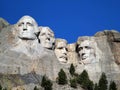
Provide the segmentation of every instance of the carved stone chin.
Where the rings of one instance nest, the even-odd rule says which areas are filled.
[[[55,40],[54,33],[49,27],[41,27],[39,28],[40,32],[39,36],[40,42],[40,44],[45,48],[49,49],[53,49]]]
[[[17,26],[18,33],[18,37],[21,39],[26,40],[32,40],[36,39],[36,34],[38,31],[38,26],[36,22],[32,17],[28,16],[24,16],[17,22],[16,26]]]

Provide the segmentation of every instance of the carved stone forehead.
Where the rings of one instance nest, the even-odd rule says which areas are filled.
[[[82,47],[87,46],[91,46],[92,47],[94,43],[94,42],[89,40],[85,40],[81,42],[80,45]]]
[[[40,33],[47,33],[48,32],[54,36],[54,32],[48,27],[39,27]]]
[[[67,41],[64,39],[56,39],[55,42],[55,47],[66,46],[67,45]]]
[[[82,46],[89,46],[94,47],[96,43],[94,37],[84,36],[83,37],[79,37],[77,41],[77,45]]]
[[[86,36],[82,36],[84,37],[78,37],[77,42],[78,46],[82,41],[89,40],[90,40],[90,37]]]
[[[37,22],[34,20],[36,19],[34,19],[30,16],[26,16],[28,15],[22,17],[22,19],[21,17],[17,23],[18,24],[21,22],[27,21],[28,20],[32,22],[32,24],[38,26]]]

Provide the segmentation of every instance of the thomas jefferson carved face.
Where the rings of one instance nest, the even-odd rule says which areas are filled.
[[[66,63],[67,61],[67,52],[66,48],[67,44],[67,41],[63,39],[57,39],[55,43],[55,50],[54,51],[58,59],[61,63]]]
[[[19,31],[18,37],[22,39],[29,40],[34,40],[36,37],[35,33],[38,31],[37,23],[36,22],[32,17],[29,16],[25,16],[23,17],[18,21],[17,26],[17,27]]]
[[[93,46],[94,43],[92,41],[86,40],[82,42],[81,42],[79,46],[78,47],[78,52],[80,56],[81,61],[86,64],[87,63],[93,62],[92,61],[92,60],[95,56],[95,52]]]
[[[52,30],[48,27],[41,27],[40,33],[39,36],[40,42],[42,46],[48,49],[52,49],[53,47],[53,45],[55,41],[54,34]]]

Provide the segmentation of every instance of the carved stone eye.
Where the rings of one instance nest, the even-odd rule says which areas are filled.
[[[84,47],[87,49],[91,49],[91,47],[87,46]]]
[[[59,47],[58,49],[63,49],[63,47]]]
[[[43,33],[39,36],[44,36],[46,34],[44,33]]]
[[[47,34],[51,37],[53,36],[51,34]]]
[[[23,22],[21,23],[19,23],[18,26],[19,27],[23,25],[25,23]]]
[[[27,25],[32,26],[33,26],[33,24],[29,22],[27,22]]]
[[[80,47],[79,46],[78,51],[80,51],[84,48],[82,47]]]

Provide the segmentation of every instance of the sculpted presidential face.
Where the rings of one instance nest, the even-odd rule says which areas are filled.
[[[17,28],[19,32],[18,37],[22,39],[28,40],[32,40],[36,39],[36,37],[35,33],[39,32],[38,31],[38,27],[36,22],[32,17],[28,16],[24,16],[18,21],[17,26]]]
[[[62,39],[58,39],[57,41],[56,39],[55,46],[55,50],[54,51],[58,59],[61,63],[66,63],[67,61],[67,50],[66,45],[67,47],[67,41]]]
[[[84,40],[86,41],[81,42],[79,46],[78,47],[78,52],[80,57],[80,61],[85,64],[90,63],[94,60],[95,56],[94,46],[93,48],[93,46],[94,42],[88,40]]]
[[[52,49],[53,47],[54,42],[55,42],[54,32],[48,27],[42,27],[40,28],[40,32],[39,36],[40,42],[42,46],[48,49]]]

